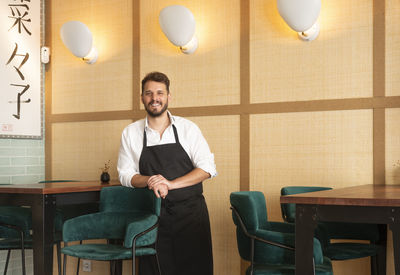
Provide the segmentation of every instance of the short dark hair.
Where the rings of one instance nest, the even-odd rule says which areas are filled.
[[[163,83],[165,84],[168,94],[169,92],[169,88],[170,82],[168,78],[164,73],[158,72],[150,72],[152,73],[148,73],[143,79],[141,83],[142,87],[142,95],[144,91],[144,87],[147,81],[153,81]]]

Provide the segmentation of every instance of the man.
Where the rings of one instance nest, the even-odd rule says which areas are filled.
[[[203,195],[202,181],[217,175],[213,155],[199,128],[192,122],[186,119],[172,115],[168,110],[168,102],[172,99],[169,90],[169,79],[165,74],[158,72],[151,72],[142,81],[142,91],[141,98],[147,113],[146,118],[135,122],[127,126],[122,133],[118,164],[119,179],[122,184],[129,187],[147,187],[153,191],[157,197],[162,197],[162,202],[157,247],[162,275],[213,275],[213,266],[210,226],[207,207]],[[146,275],[158,274],[154,257],[143,258],[140,264],[140,275]]]

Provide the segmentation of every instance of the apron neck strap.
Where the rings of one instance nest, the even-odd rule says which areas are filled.
[[[179,143],[179,139],[178,137],[177,130],[174,124],[172,124],[173,129],[174,133],[174,135],[176,143]],[[146,131],[144,128],[143,141],[143,148],[147,147],[147,138]]]

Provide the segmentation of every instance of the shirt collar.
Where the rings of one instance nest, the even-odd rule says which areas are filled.
[[[170,124],[170,125],[175,124],[175,120],[174,115],[173,117],[169,110],[167,110],[167,113],[171,123]],[[148,131],[146,130],[151,129],[148,125],[148,118],[146,115],[145,122],[145,131]]]

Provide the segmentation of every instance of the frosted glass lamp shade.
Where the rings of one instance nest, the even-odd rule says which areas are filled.
[[[61,39],[66,47],[76,56],[84,59],[88,63],[93,64],[97,59],[97,50],[93,46],[93,37],[91,32],[86,25],[79,21],[69,21],[64,24],[61,28],[60,33]],[[90,58],[87,58],[89,54],[90,52]]]
[[[171,5],[173,6],[168,6],[162,9],[159,15],[159,23],[161,28],[163,32],[170,42],[176,46],[180,47],[184,53],[191,53],[195,51],[198,46],[196,37],[194,39],[195,33],[195,28],[196,24],[195,19],[193,15],[190,10],[183,6],[179,5]],[[189,49],[187,45],[192,45],[192,43],[194,48]]]
[[[321,7],[321,0],[277,0],[278,10],[281,16],[284,20],[289,26],[291,28],[297,32],[299,32],[300,37],[306,33],[304,32],[309,32],[308,37],[316,38],[319,32],[319,26],[320,25],[316,24],[320,11]],[[301,38],[304,40],[313,40],[311,39],[305,39]],[[311,30],[314,33],[310,34]]]

